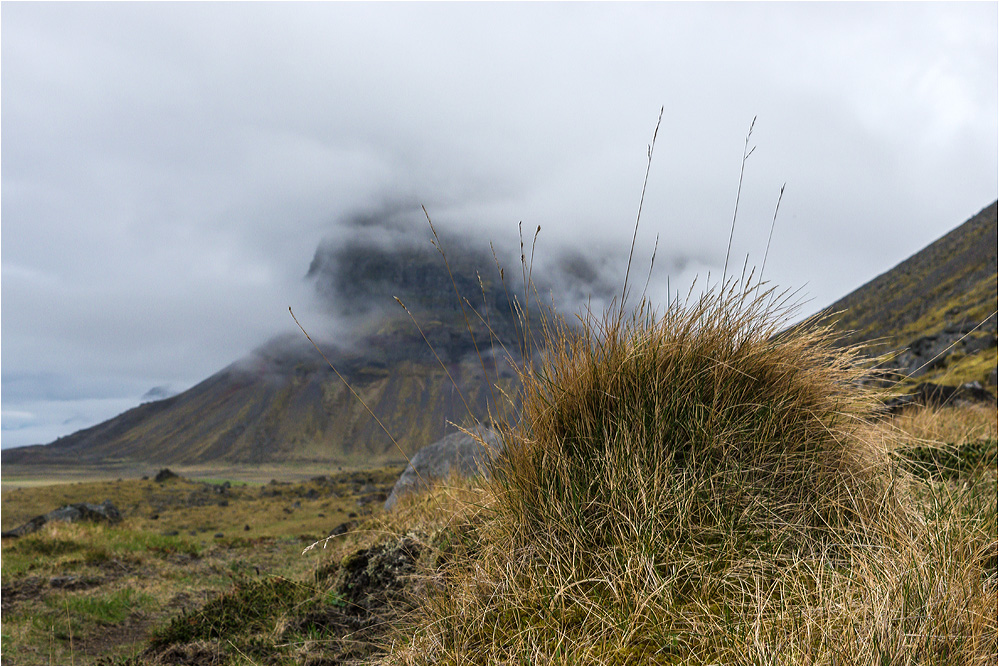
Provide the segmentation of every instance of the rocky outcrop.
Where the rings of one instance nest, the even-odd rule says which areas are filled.
[[[885,403],[885,407],[888,412],[895,413],[910,405],[918,405],[934,407],[957,406],[978,403],[990,403],[995,404],[997,398],[977,381],[957,386],[942,385],[931,383],[920,383],[912,393],[889,400]]]
[[[468,477],[477,474],[487,474],[487,464],[502,450],[502,442],[498,433],[489,427],[480,424],[467,432],[461,431],[451,434],[432,444],[425,447],[415,454],[404,472],[399,479],[385,503],[385,510],[391,510],[402,496],[425,489],[434,481],[444,479],[453,473]]]
[[[2,533],[2,538],[15,537],[20,537],[37,531],[50,522],[60,521],[65,522],[76,522],[80,521],[99,522],[114,524],[121,521],[122,517],[118,509],[108,499],[101,504],[77,503],[65,506],[43,515],[37,516],[17,528]]]
[[[935,369],[946,367],[951,354],[973,355],[997,346],[997,338],[995,332],[989,330],[989,325],[996,326],[994,317],[980,324],[975,322],[963,322],[950,325],[938,333],[920,337],[914,340],[897,356],[884,366],[893,369],[905,377],[917,377]]]

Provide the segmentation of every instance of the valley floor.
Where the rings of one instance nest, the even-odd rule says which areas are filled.
[[[232,471],[217,471],[209,478],[175,477],[159,483],[151,479],[84,481],[89,473],[43,478],[36,476],[4,477],[2,492],[2,527],[5,532],[65,504],[110,500],[123,514],[122,522],[116,525],[49,522],[38,531],[18,538],[2,539],[2,628],[0,660],[4,664],[127,664],[136,662],[151,633],[174,617],[193,611],[242,582],[298,581],[309,577],[322,563],[323,549],[302,553],[305,547],[337,530],[344,531],[380,510],[402,467],[387,468],[346,471],[294,481],[258,481],[279,470],[234,476]],[[192,657],[193,662],[205,662],[207,656]]]

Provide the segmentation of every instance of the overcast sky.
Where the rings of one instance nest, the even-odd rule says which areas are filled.
[[[498,239],[542,225],[538,254],[602,254],[623,275],[656,119],[665,106],[650,174],[636,261],[646,265],[655,237],[660,235],[658,264],[677,286],[722,270],[747,130],[756,116],[733,247],[733,264],[761,263],[780,186],[787,183],[766,265],[766,279],[803,292],[806,312],[818,310],[903,260],[993,202],[999,189],[997,3],[980,3],[372,4],[4,3],[2,9],[2,446],[48,442],[133,407],[152,387],[183,391],[277,334],[294,329],[286,308],[294,306],[307,326],[325,327],[304,277],[319,242],[337,237],[344,219],[424,205],[441,226]],[[663,296],[658,275],[651,293]]]

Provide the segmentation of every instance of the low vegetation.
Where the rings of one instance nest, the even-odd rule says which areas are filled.
[[[994,409],[911,410],[892,420],[875,419],[879,396],[859,382],[864,371],[856,350],[836,348],[832,332],[811,326],[778,336],[782,311],[774,294],[741,287],[706,294],[692,303],[673,302],[660,317],[643,310],[629,320],[618,313],[578,330],[553,322],[547,333],[557,341],[546,358],[524,371],[523,419],[505,433],[511,452],[498,466],[496,480],[457,532],[461,549],[449,549],[446,564],[426,573],[436,587],[414,622],[397,636],[388,662],[453,663],[929,663],[993,664],[996,659],[996,422]]]
[[[244,483],[227,480],[193,480],[177,477],[158,483],[147,478],[10,488],[6,482],[2,493],[3,527],[5,531],[66,503],[113,501],[125,519],[115,526],[50,522],[36,533],[2,540],[2,586],[3,624],[0,646],[3,664],[108,664],[155,660],[154,654],[142,657],[152,638],[163,636],[182,619],[196,618],[195,627],[232,629],[228,619],[214,619],[213,600],[243,590],[302,590],[303,584],[278,582],[311,582],[322,552],[303,559],[301,549],[336,529],[344,531],[371,517],[380,507],[401,469],[387,468],[319,476],[303,482]],[[269,619],[281,609],[264,595],[249,595],[249,607],[256,603],[262,619]],[[212,662],[203,655],[194,655],[192,662]],[[199,630],[201,635],[217,637],[208,630]]]
[[[113,499],[126,516],[119,526],[53,524],[3,545],[3,661],[7,663],[259,664],[264,663],[802,663],[839,662],[995,664],[997,656],[997,426],[994,406],[908,408],[895,416],[877,416],[878,394],[861,383],[857,354],[834,347],[830,332],[816,327],[779,335],[782,312],[777,294],[732,289],[669,305],[661,316],[644,310],[569,329],[555,318],[541,325],[556,345],[523,372],[522,418],[502,429],[509,449],[490,479],[452,480],[385,513],[378,509],[399,469],[349,473],[297,483],[226,484],[224,480],[143,480],[3,489],[4,529],[64,502]]]

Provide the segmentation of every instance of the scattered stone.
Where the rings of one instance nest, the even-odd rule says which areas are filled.
[[[115,524],[121,521],[122,517],[118,509],[108,499],[98,505],[87,503],[77,503],[65,506],[43,515],[37,516],[20,526],[10,531],[3,532],[1,537],[18,537],[35,532],[43,527],[47,523],[56,521],[69,522],[76,522],[83,521]]]
[[[478,474],[487,474],[487,465],[502,449],[502,444],[499,434],[490,428],[481,424],[470,430],[471,435],[462,431],[451,434],[432,444],[425,447],[415,454],[395,485],[385,504],[385,510],[391,510],[402,496],[424,489],[434,481],[447,478],[453,472],[468,477]]]
[[[336,526],[330,533],[330,537],[341,535],[347,533],[358,525],[358,523],[355,519],[350,521],[344,522]]]
[[[905,377],[917,377],[936,369],[946,367],[949,355],[956,353],[972,355],[997,345],[997,338],[994,332],[980,327],[980,323],[965,321],[950,325],[938,333],[920,337],[914,340],[891,361],[887,364]]]
[[[214,538],[219,539],[224,537],[224,534],[220,532],[214,534]]]
[[[359,506],[364,507],[373,503],[381,503],[386,502],[387,494],[383,492],[378,493],[370,493],[360,497],[356,500]]]

